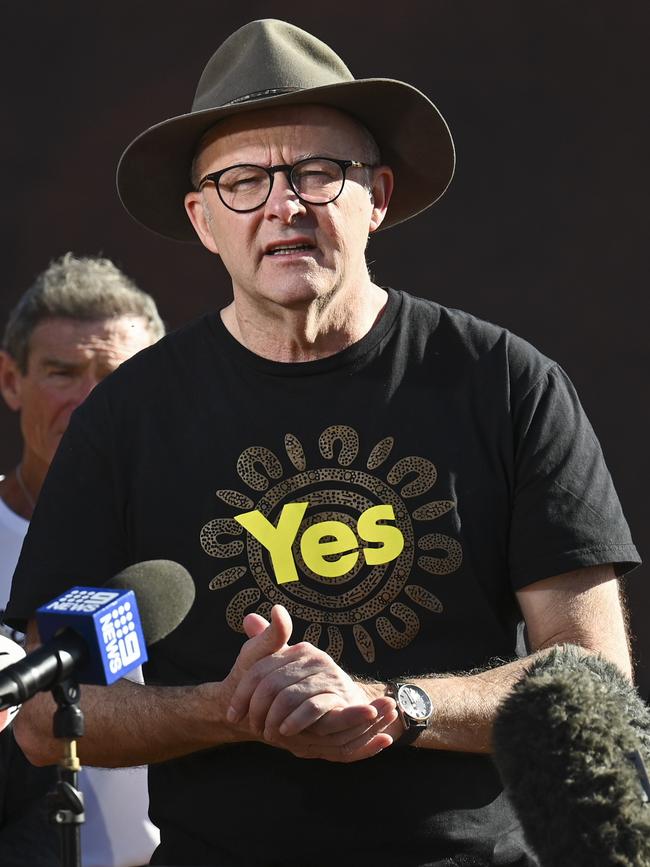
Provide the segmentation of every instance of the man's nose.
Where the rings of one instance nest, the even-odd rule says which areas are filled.
[[[273,174],[270,193],[265,206],[265,212],[267,216],[278,219],[290,224],[297,215],[306,213],[306,206],[299,198],[290,184],[287,171],[278,171]]]

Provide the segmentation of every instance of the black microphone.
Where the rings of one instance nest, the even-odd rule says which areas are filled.
[[[129,566],[99,588],[75,587],[41,608],[37,614],[40,630],[45,643],[39,648],[0,672],[0,710],[22,703],[40,691],[48,690],[73,674],[79,683],[109,684],[128,673],[147,659],[142,639],[148,646],[161,640],[176,628],[186,616],[194,601],[195,589],[190,575],[180,564],[166,560],[151,560]]]
[[[534,664],[499,708],[493,731],[494,759],[526,837],[544,867],[650,867],[650,787],[646,770],[650,763],[650,710],[631,684],[614,664],[570,645],[556,648]]]

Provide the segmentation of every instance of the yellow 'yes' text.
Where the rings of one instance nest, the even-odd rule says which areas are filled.
[[[237,515],[233,518],[267,549],[270,555],[277,583],[281,584],[299,580],[292,549],[309,502],[284,504],[276,526],[272,524],[258,509]],[[359,540],[351,528],[342,522],[327,520],[315,523],[305,529],[300,539],[300,552],[307,567],[320,576],[332,578],[342,576],[354,568],[360,555]],[[376,505],[362,512],[357,521],[357,532],[360,539],[374,545],[362,549],[366,563],[372,566],[387,563],[398,558],[404,547],[404,537],[399,528],[379,521],[395,521],[394,511],[392,505]],[[326,559],[337,555],[336,559]]]

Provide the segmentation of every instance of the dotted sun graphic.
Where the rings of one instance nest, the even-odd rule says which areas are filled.
[[[437,468],[426,458],[413,456],[394,459],[394,437],[386,437],[371,447],[364,462],[357,432],[349,426],[336,425],[326,428],[318,439],[319,466],[308,467],[302,442],[290,432],[284,436],[285,464],[268,447],[249,447],[238,457],[237,472],[247,491],[219,490],[215,496],[227,506],[229,514],[209,521],[201,530],[200,543],[206,554],[223,562],[224,568],[210,580],[209,589],[231,594],[225,615],[230,628],[241,633],[244,614],[254,611],[269,619],[272,604],[283,603],[294,619],[308,622],[302,638],[322,647],[336,660],[340,659],[345,641],[352,639],[364,660],[373,663],[378,639],[395,650],[408,646],[419,631],[418,607],[434,613],[442,613],[442,602],[424,585],[427,573],[437,576],[448,575],[461,567],[462,549],[458,541],[443,533],[427,532],[427,525],[455,507],[454,501],[429,499],[437,478]],[[292,523],[285,537],[285,560],[292,577],[279,578],[272,540]],[[338,541],[337,554],[321,553],[316,560],[304,540],[316,536],[318,551],[327,552],[328,539]],[[394,556],[384,555],[376,544],[383,532],[401,540],[391,548]],[[246,531],[244,526],[251,514],[267,534]],[[366,532],[371,514],[377,519]],[[237,583],[242,580],[248,586],[238,590]]]

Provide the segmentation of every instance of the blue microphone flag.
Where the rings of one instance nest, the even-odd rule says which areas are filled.
[[[134,591],[103,588],[75,586],[36,610],[36,618],[41,639],[44,645],[64,628],[72,629],[84,639],[88,650],[85,660],[76,672],[77,679],[82,683],[109,685],[126,675],[147,661],[146,647]]]

